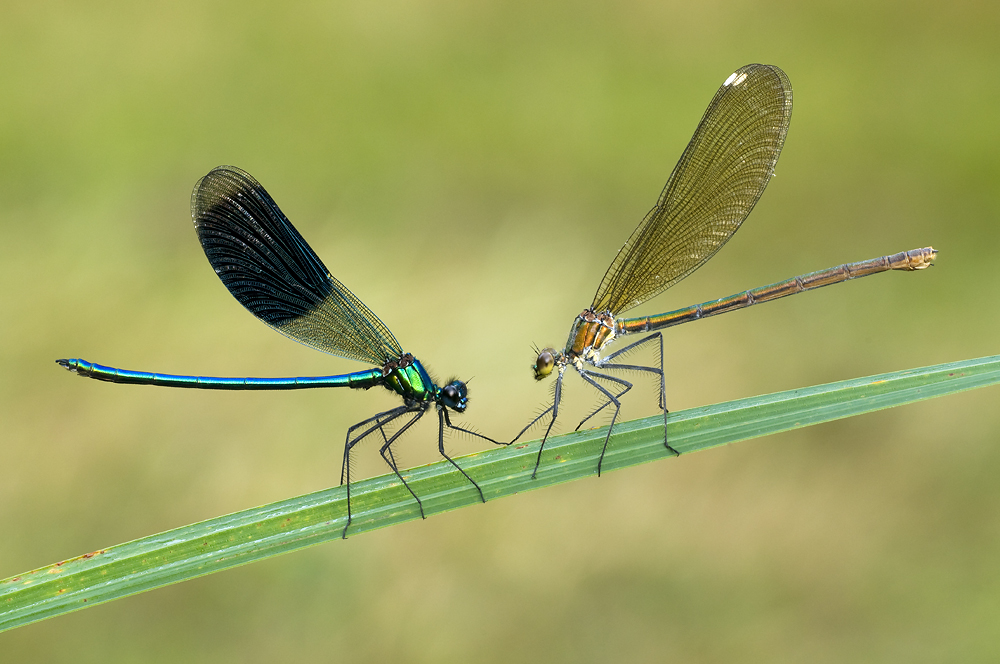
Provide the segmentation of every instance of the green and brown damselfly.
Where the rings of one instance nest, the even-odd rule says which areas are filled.
[[[792,109],[792,89],[786,74],[775,66],[750,64],[729,75],[712,100],[652,210],[645,217],[610,264],[591,305],[575,319],[564,349],[546,348],[539,352],[532,370],[537,381],[557,372],[553,401],[514,438],[514,442],[548,415],[549,421],[538,452],[533,477],[538,471],[544,446],[559,413],[564,373],[570,365],[602,397],[602,403],[577,425],[577,429],[610,405],[614,411],[597,467],[599,476],[611,433],[620,411],[620,399],[634,384],[603,372],[619,370],[646,372],[659,378],[659,406],[664,414],[664,445],[674,453],[666,434],[666,402],[661,329],[888,270],[921,270],[932,264],[937,252],[929,247],[830,268],[716,300],[657,315],[625,319],[619,315],[663,292],[702,266],[733,236],[759,199],[772,176],[787,133]],[[624,363],[620,359],[644,345],[656,346],[660,355],[657,367]],[[602,358],[601,352],[619,336],[653,333]]]

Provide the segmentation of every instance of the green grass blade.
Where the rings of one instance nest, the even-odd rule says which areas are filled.
[[[0,581],[0,631],[195,577],[201,576],[340,537],[346,517],[345,490],[338,487],[231,514],[94,552]],[[839,382],[734,401],[670,414],[668,427],[671,445],[684,454],[730,443],[993,384],[1000,382],[1000,355]],[[488,500],[594,475],[606,428],[554,437],[548,441],[537,480],[530,479],[539,442],[490,450],[460,458],[459,463],[478,482]],[[352,484],[353,535],[420,517],[416,504],[393,474]],[[480,502],[475,489],[446,461],[409,470],[406,478],[422,500],[428,516]],[[617,425],[604,461],[604,470],[613,470],[672,456],[663,446],[662,418],[656,416]]]

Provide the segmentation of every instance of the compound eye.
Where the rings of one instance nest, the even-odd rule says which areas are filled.
[[[467,392],[465,384],[456,380],[441,388],[441,401],[448,407],[458,412],[464,412],[467,406],[467,402],[466,398]]]
[[[555,357],[552,349],[544,349],[539,354],[533,368],[536,379],[540,379],[550,374],[553,369],[555,362]]]

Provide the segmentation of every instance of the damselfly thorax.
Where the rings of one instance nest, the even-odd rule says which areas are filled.
[[[564,353],[573,362],[598,362],[600,351],[615,338],[615,321],[613,316],[607,312],[599,314],[588,308],[578,315],[571,330]]]

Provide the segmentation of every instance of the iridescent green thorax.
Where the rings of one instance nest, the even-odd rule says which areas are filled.
[[[433,401],[437,400],[439,389],[418,360],[411,353],[404,353],[399,359],[386,362],[382,369],[384,385],[401,396],[408,402],[414,402]]]
[[[437,386],[419,361],[411,354],[405,353],[399,359],[387,361],[383,366],[381,383],[388,389],[393,391],[403,397],[407,404],[435,402],[441,407],[449,408],[460,413],[464,412],[468,404],[468,390],[465,383],[456,379],[441,387]]]

